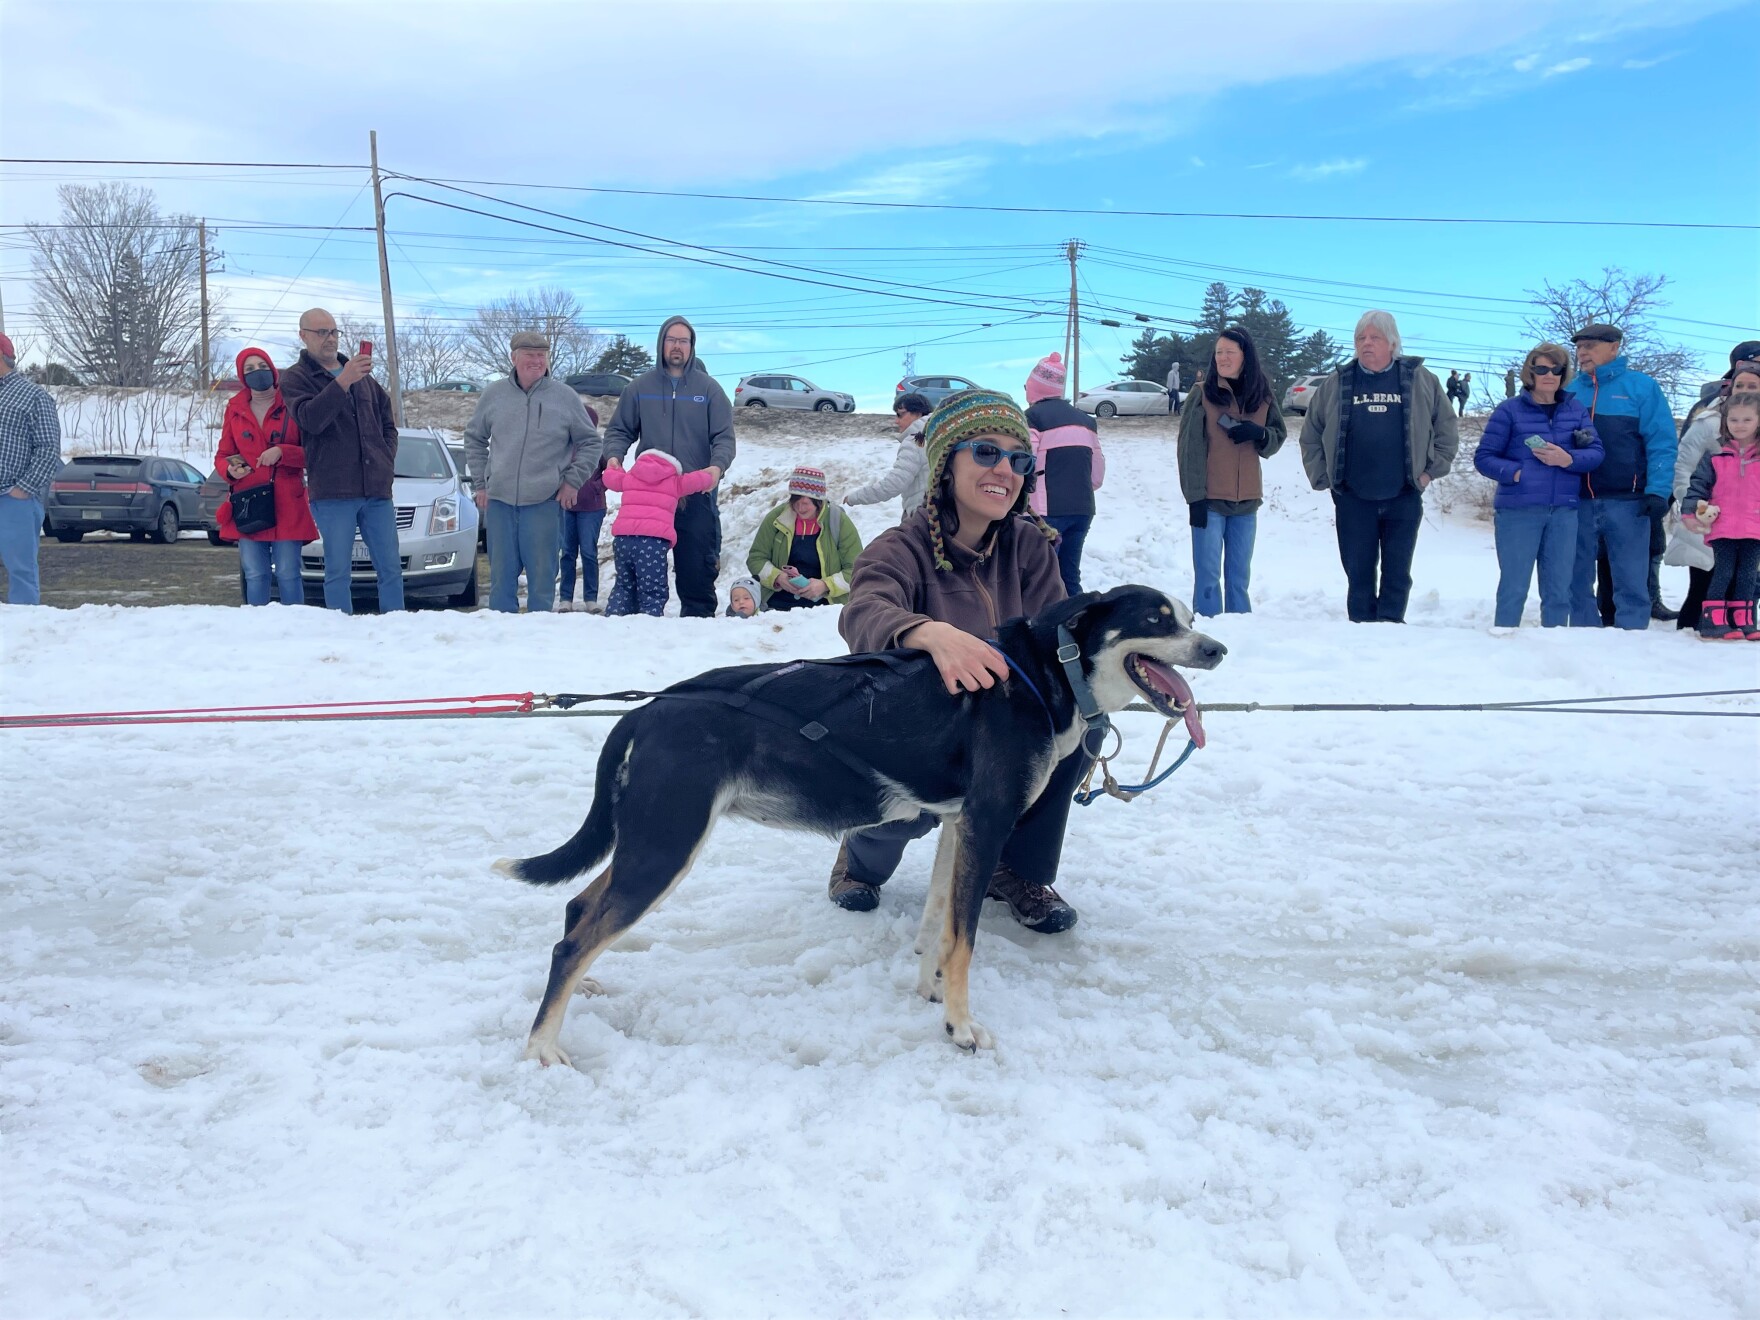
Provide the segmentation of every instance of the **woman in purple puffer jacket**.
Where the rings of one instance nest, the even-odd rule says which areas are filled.
[[[1571,371],[1569,351],[1556,343],[1542,343],[1529,352],[1521,369],[1522,393],[1499,404],[1489,419],[1474,460],[1477,471],[1499,483],[1494,502],[1495,542],[1500,571],[1493,630],[1515,629],[1520,623],[1528,591],[1538,563],[1543,627],[1567,626],[1570,614],[1570,590],[1577,545],[1577,514],[1583,474],[1600,466],[1606,454],[1584,406],[1562,388]]]

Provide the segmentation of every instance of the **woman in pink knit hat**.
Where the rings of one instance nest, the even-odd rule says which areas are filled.
[[[759,523],[747,561],[748,570],[761,586],[764,608],[779,611],[841,602],[849,592],[849,573],[863,546],[853,522],[828,497],[827,477],[821,469],[795,467],[788,482],[788,501],[766,513]]]
[[[1080,563],[1086,538],[1095,512],[1094,492],[1103,484],[1105,465],[1094,418],[1076,409],[1064,396],[1065,369],[1059,353],[1053,352],[1036,364],[1025,383],[1025,393],[1029,406],[1025,413],[1036,461],[1036,479],[1028,507],[1058,533],[1057,550],[1060,572],[1068,595],[1081,593]]]

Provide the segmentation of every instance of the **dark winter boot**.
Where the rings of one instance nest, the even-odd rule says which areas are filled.
[[[851,877],[848,872],[848,850],[846,845],[841,845],[829,882],[828,891],[831,902],[848,911],[873,911],[878,905],[878,887],[867,882]]]
[[[1745,635],[1742,629],[1733,623],[1733,610],[1739,603],[1722,600],[1706,600],[1704,607],[1699,635],[1708,640],[1743,640]]]
[[[1731,626],[1740,631],[1748,641],[1760,641],[1760,622],[1757,618],[1756,602],[1751,601],[1731,603]]]
[[[1648,575],[1648,582],[1651,605],[1650,617],[1653,621],[1672,622],[1678,619],[1678,611],[1671,610],[1664,602],[1660,590],[1660,571],[1662,556],[1658,553],[1651,557]],[[1656,543],[1653,537],[1652,546]]]
[[[994,873],[986,897],[1006,902],[1016,921],[1029,929],[1045,934],[1060,933],[1074,926],[1079,918],[1076,910],[1061,899],[1051,886],[1040,885],[1024,880],[1004,865],[999,865]]]

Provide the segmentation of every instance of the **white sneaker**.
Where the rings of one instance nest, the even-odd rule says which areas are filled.
[[[555,607],[556,612],[573,612],[576,608],[572,601],[563,601],[559,600]]]
[[[603,606],[596,600],[590,600],[584,602],[576,608],[581,612],[592,614],[603,614]]]
[[[1515,627],[1498,626],[1494,625],[1489,629],[1490,635],[1496,637],[1503,637],[1513,635],[1519,630]]]

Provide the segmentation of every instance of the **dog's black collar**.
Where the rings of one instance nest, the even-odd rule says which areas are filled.
[[[1079,713],[1087,725],[1082,738],[1082,748],[1090,757],[1097,758],[1105,744],[1105,736],[1113,729],[1109,717],[1099,707],[1080,662],[1081,651],[1067,625],[1059,624],[1057,628],[1058,649],[1056,655],[1070,688]]]

